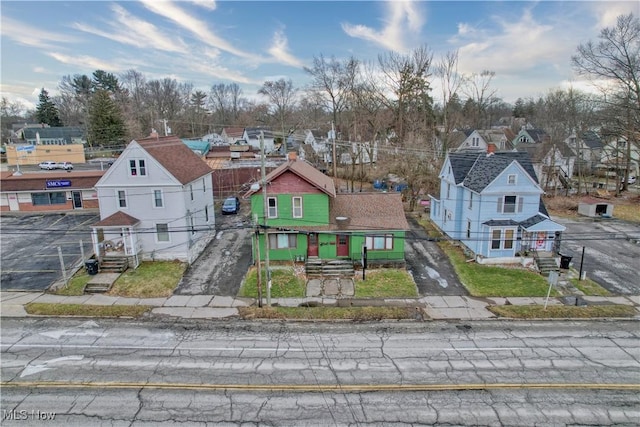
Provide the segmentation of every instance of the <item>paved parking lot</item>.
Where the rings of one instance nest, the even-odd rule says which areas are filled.
[[[66,271],[81,261],[80,241],[87,255],[91,253],[91,232],[90,225],[100,219],[97,212],[88,213],[75,211],[71,213],[26,213],[2,214],[1,221],[0,260],[2,267],[0,279],[0,290],[5,291],[13,290],[34,291],[45,290],[54,282],[63,276],[57,248],[61,248]]]

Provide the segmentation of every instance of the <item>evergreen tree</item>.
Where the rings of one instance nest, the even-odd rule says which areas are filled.
[[[89,127],[88,131],[89,141],[91,145],[95,144],[99,145],[112,146],[121,144],[125,133],[125,129],[124,120],[121,111],[118,106],[111,98],[108,92],[104,90],[97,90],[91,99],[89,106]]]
[[[50,98],[48,93],[43,87],[39,96],[39,103],[36,109],[35,116],[39,123],[47,124],[52,127],[59,127],[63,126],[63,124],[59,117],[59,113],[57,107]]]

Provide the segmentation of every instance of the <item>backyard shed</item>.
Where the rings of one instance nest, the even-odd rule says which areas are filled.
[[[581,215],[591,217],[612,217],[614,205],[608,201],[603,199],[589,198],[585,198],[580,201],[578,208],[578,213]]]

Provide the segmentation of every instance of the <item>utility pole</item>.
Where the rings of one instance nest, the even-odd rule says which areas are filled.
[[[268,217],[268,211],[267,188],[265,162],[265,157],[264,134],[261,130],[260,135],[261,161],[261,175],[264,211],[263,218],[265,249],[265,267],[267,287],[267,306],[271,306],[271,279],[269,253],[269,240],[268,225],[267,221]]]
[[[331,122],[332,128],[332,153],[333,173],[333,177],[336,178],[337,176],[337,168],[336,141],[336,134],[335,130],[334,121]]]

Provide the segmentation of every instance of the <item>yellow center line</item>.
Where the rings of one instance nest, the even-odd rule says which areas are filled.
[[[226,390],[249,391],[277,391],[300,392],[354,392],[397,391],[449,391],[472,390],[523,389],[564,389],[625,390],[640,391],[640,384],[574,383],[540,383],[526,384],[506,383],[484,384],[480,383],[458,384],[348,384],[342,385],[328,384],[324,385],[320,384],[303,385],[293,384],[206,384],[172,383],[122,382],[75,382],[53,381],[12,381],[10,382],[0,382],[0,387],[27,388],[83,388],[142,389],[185,390]]]

